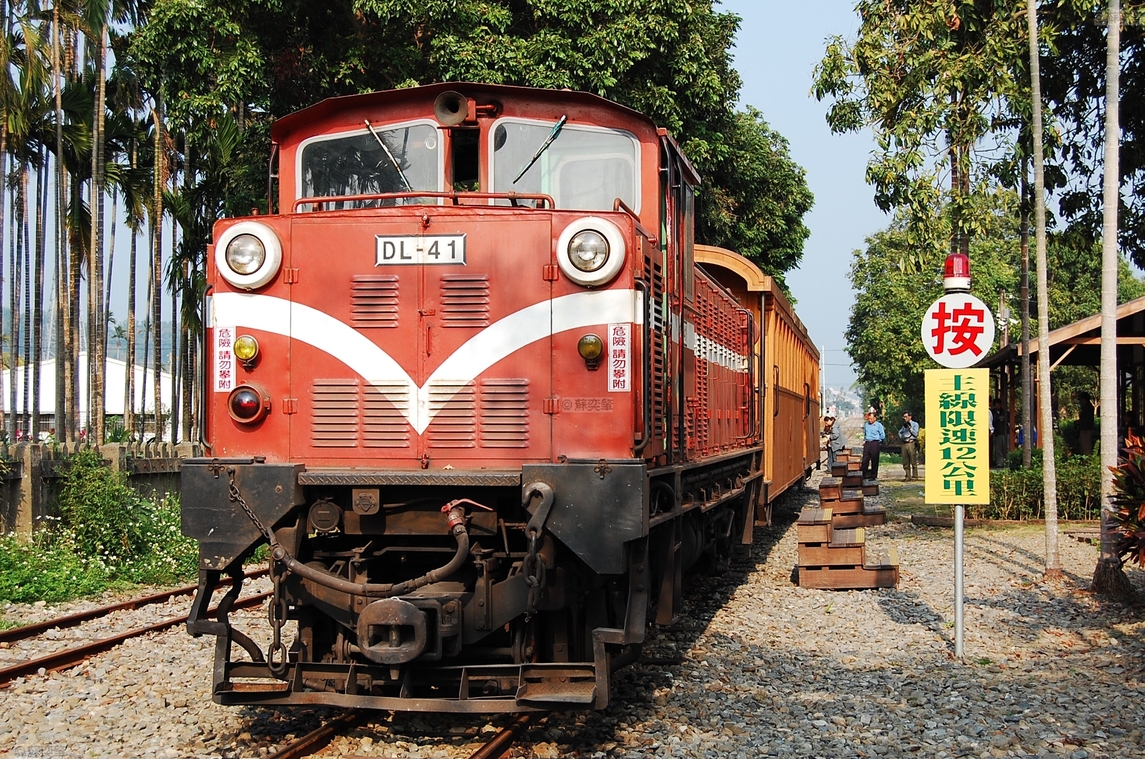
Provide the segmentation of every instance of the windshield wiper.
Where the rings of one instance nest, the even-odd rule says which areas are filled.
[[[535,163],[558,136],[567,120],[567,115],[562,115],[550,132],[548,136],[529,161],[521,170],[511,184],[516,184],[523,176]]]
[[[385,153],[398,173],[407,191],[412,192],[413,188],[407,178],[400,165],[388,147],[381,138],[367,118],[364,122],[370,132],[374,137]]]

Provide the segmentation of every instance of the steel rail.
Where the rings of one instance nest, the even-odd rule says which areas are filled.
[[[72,667],[97,654],[107,651],[125,641],[148,633],[162,631],[188,621],[188,615],[183,615],[96,641],[34,659],[26,660],[10,666],[0,669],[0,690],[8,686],[14,679],[36,673],[42,668],[48,671],[57,671]],[[271,592],[265,592],[237,600],[231,609],[245,608],[257,605],[271,597]],[[215,611],[217,606],[210,610]]]
[[[6,630],[0,631],[0,642],[16,642],[42,634],[48,630],[73,627],[90,620],[105,616],[118,611],[139,609],[144,606],[162,603],[176,597],[193,594],[197,589],[198,585],[185,586],[93,609]],[[266,575],[268,570],[263,567],[246,574],[244,579],[254,579]],[[229,585],[232,580],[228,577],[219,582],[220,586]]]
[[[470,759],[498,759],[504,755],[526,727],[531,723],[533,714],[522,714],[517,717],[507,726],[495,735],[492,739],[470,756]]]
[[[360,724],[366,718],[366,713],[362,711],[352,711],[335,718],[270,755],[268,759],[302,759],[310,756],[326,747],[330,742],[340,734],[347,732]]]

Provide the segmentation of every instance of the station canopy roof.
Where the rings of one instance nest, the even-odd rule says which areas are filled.
[[[1101,315],[1096,314],[1050,332],[1046,341],[1049,351],[1051,369],[1061,365],[1089,366],[1096,367],[1100,365]],[[1145,296],[1117,306],[1117,339],[1119,362],[1124,366],[1126,362],[1141,356],[1141,350],[1145,343]],[[1010,342],[977,365],[983,368],[994,368],[1019,361],[1021,354],[1021,340],[1015,340],[1011,332]],[[1030,338],[1030,353],[1033,358],[1042,347],[1042,338]]]

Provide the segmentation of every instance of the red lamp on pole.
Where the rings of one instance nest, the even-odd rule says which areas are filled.
[[[951,253],[945,260],[943,284],[947,293],[969,293],[971,283],[969,257],[962,253]]]

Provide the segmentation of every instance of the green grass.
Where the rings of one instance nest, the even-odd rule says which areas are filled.
[[[74,457],[59,498],[60,517],[54,517],[30,540],[22,540],[13,535],[0,537],[0,601],[28,603],[39,601],[54,603],[144,584],[165,585],[184,582],[198,574],[198,554],[194,541],[181,535],[179,498],[142,498],[128,486],[124,475],[106,469],[96,452],[84,452]]]

